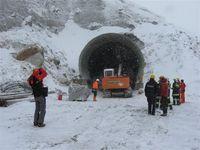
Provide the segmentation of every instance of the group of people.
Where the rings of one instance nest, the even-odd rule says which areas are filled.
[[[161,116],[167,116],[167,112],[168,108],[172,109],[172,105],[170,99],[170,91],[172,88],[173,105],[180,105],[181,103],[185,103],[185,88],[186,86],[183,79],[180,82],[179,79],[174,79],[174,81],[171,88],[171,86],[170,82],[166,77],[162,76],[161,75],[158,82],[155,81],[155,75],[151,74],[149,81],[146,83],[145,88],[145,96],[147,97],[148,107],[148,114],[155,115],[155,111],[157,107],[158,108],[162,109],[163,113]],[[44,87],[43,83],[43,79],[47,76],[47,71],[46,73],[45,69],[40,67],[33,70],[33,72],[29,78],[28,77],[28,82],[31,87],[32,87],[33,93],[35,100],[35,106],[34,123],[33,121],[34,126],[40,127],[44,127],[45,126],[44,121],[44,119],[46,111],[46,97],[48,93],[48,88]],[[96,101],[97,92],[99,88],[99,79],[96,79],[92,84],[92,91],[94,95],[93,97],[93,101]]]
[[[155,80],[155,75],[153,74],[151,74],[149,81],[146,83],[145,88],[145,96],[147,97],[148,107],[148,114],[155,115],[155,112],[156,108],[160,108],[163,112],[164,113],[160,115],[163,116],[167,116],[167,114],[168,108],[173,109],[172,106],[172,105],[170,98],[171,90],[172,88],[173,105],[180,105],[181,103],[185,103],[185,88],[186,86],[183,79],[181,79],[181,81],[177,78],[176,80],[175,78],[171,88],[170,80],[163,76],[161,76],[160,75],[159,80],[157,83]]]

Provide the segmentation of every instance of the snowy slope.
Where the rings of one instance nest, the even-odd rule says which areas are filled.
[[[84,103],[63,101],[58,103],[56,95],[52,95],[47,98],[47,114],[45,120],[47,126],[42,129],[33,127],[32,124],[34,107],[34,103],[27,101],[13,104],[7,108],[0,108],[0,149],[10,150],[45,149],[47,150],[52,149],[81,149],[90,150],[99,149],[103,150],[110,149],[136,149],[141,150],[148,149],[179,150],[196,150],[200,149],[200,129],[198,125],[200,122],[200,100],[199,87],[200,80],[199,76],[200,72],[200,43],[199,39],[188,34],[167,23],[162,19],[143,8],[140,8],[128,0],[110,1],[100,1],[104,2],[101,6],[106,9],[97,9],[104,19],[101,23],[97,22],[99,18],[88,16],[87,23],[78,21],[79,16],[73,17],[73,13],[78,13],[83,12],[83,16],[87,14],[88,8],[96,4],[96,0],[92,3],[88,2],[86,6],[77,0],[67,5],[75,8],[70,10],[72,16],[66,20],[65,28],[57,34],[55,34],[46,29],[35,25],[31,26],[24,26],[10,29],[9,31],[0,33],[0,83],[14,80],[25,81],[27,77],[34,67],[27,62],[19,62],[12,57],[12,54],[18,52],[23,44],[29,44],[36,43],[44,47],[46,51],[45,56],[45,66],[48,70],[49,75],[45,82],[52,90],[59,88],[68,89],[58,82],[64,72],[69,79],[72,75],[72,67],[78,74],[78,61],[80,53],[84,47],[90,40],[99,35],[110,32],[119,33],[123,33],[127,32],[132,33],[145,43],[145,48],[141,51],[144,55],[146,63],[144,81],[148,80],[149,74],[153,72],[156,76],[165,75],[171,80],[174,78],[184,78],[187,85],[186,94],[186,104],[174,108],[174,110],[169,112],[169,116],[161,119],[159,110],[154,118],[147,115],[146,101],[144,95],[138,95],[134,92],[134,97],[129,99],[102,99],[100,95],[96,103],[89,101]],[[54,58],[61,59],[62,67],[58,69],[52,62],[47,60]],[[32,8],[41,10],[36,3]],[[96,25],[99,27],[94,30],[88,30]],[[75,5],[81,6],[76,10]],[[117,15],[117,11],[121,12]],[[125,25],[121,23],[125,21]]]
[[[134,34],[145,43],[145,48],[142,52],[145,57],[146,64],[145,81],[150,72],[154,72],[157,76],[161,75],[165,75],[171,79],[176,78],[184,78],[189,83],[198,82],[200,52],[199,51],[200,43],[198,37],[193,37],[186,33],[177,29],[172,25],[166,23],[163,19],[147,10],[144,8],[140,8],[129,0],[123,1],[91,1],[70,1],[65,3],[61,1],[54,3],[50,1],[45,4],[41,4],[36,1],[29,3],[29,8],[40,15],[48,13],[42,9],[61,8],[65,5],[74,9],[69,9],[71,16],[66,21],[65,28],[57,35],[48,31],[48,27],[44,31],[44,29],[35,25],[31,26],[24,26],[12,29],[7,32],[0,32],[0,48],[4,48],[1,51],[2,55],[5,48],[8,50],[7,54],[15,53],[19,51],[23,44],[30,44],[35,43],[44,47],[47,53],[46,56],[46,62],[45,66],[47,67],[52,79],[48,83],[55,87],[53,83],[56,80],[62,80],[64,74],[70,79],[73,71],[69,68],[72,67],[78,74],[78,66],[79,56],[84,47],[90,40],[99,35],[110,32],[119,33],[129,32]],[[16,76],[8,66],[14,66],[18,65],[22,68],[17,70],[18,77],[17,80],[24,80],[30,73],[33,67],[29,66],[29,64],[23,64],[26,62],[20,62],[16,64],[12,57],[12,55],[8,55],[9,59],[4,59],[5,57],[1,55],[1,61],[10,65],[1,65],[2,68],[0,72],[1,77],[0,81],[5,81],[10,80],[10,76]],[[55,58],[62,60],[63,63],[59,70],[55,67],[50,67],[54,64],[48,61]],[[96,30],[87,30],[94,25],[98,25]],[[41,13],[37,10],[41,7],[45,7],[40,9],[46,13]],[[98,22],[99,20],[98,15],[100,15],[103,21]],[[13,60],[12,65],[8,60]],[[3,72],[8,72],[9,76],[8,76]],[[63,16],[58,15],[58,19]],[[67,13],[63,9],[63,13]],[[57,17],[53,16],[51,17],[55,18]]]

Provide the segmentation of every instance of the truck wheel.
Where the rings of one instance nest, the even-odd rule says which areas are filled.
[[[112,93],[109,91],[104,91],[104,95],[103,96],[104,98],[108,98],[112,97]]]

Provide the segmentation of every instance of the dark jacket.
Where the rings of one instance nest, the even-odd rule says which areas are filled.
[[[178,82],[174,82],[172,86],[173,91],[172,94],[179,94],[179,87],[180,87]]]
[[[28,79],[29,84],[31,87],[32,88],[34,97],[39,97],[43,95],[43,86],[42,79],[40,82],[36,77],[35,78],[32,74]]]
[[[43,85],[43,80],[47,75],[46,71],[42,68],[38,68],[40,69],[34,69],[33,73],[32,74],[28,79],[28,82],[29,84],[32,88],[34,97],[37,97],[44,96]]]
[[[146,83],[145,88],[145,96],[151,98],[155,98],[157,96],[158,86],[157,82],[153,79],[151,79]]]

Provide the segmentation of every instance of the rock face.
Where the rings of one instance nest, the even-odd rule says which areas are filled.
[[[39,65],[43,64],[44,60],[44,53],[43,55],[44,51],[43,53],[44,49],[43,48],[35,44],[33,45],[28,45],[27,48],[25,48],[19,52],[16,56],[16,59],[20,61],[27,61],[36,66],[41,66]]]
[[[105,0],[61,0],[57,1],[53,0],[44,1],[38,0],[14,0],[0,0],[0,31],[5,31],[13,27],[20,26],[23,24],[32,26],[32,24],[45,28],[49,29],[52,31],[56,32],[64,28],[65,23],[70,19],[71,19],[82,27],[93,30],[99,28],[103,26],[117,26],[134,29],[136,24],[141,24],[141,22],[148,22],[154,24],[158,24],[160,18],[156,16],[147,10],[141,8],[139,11],[134,5],[123,0],[115,0],[115,4],[109,1]],[[137,9],[135,13],[133,9]],[[150,18],[146,16],[153,16]],[[140,14],[136,12],[142,12]],[[128,5],[132,5],[131,7]]]

